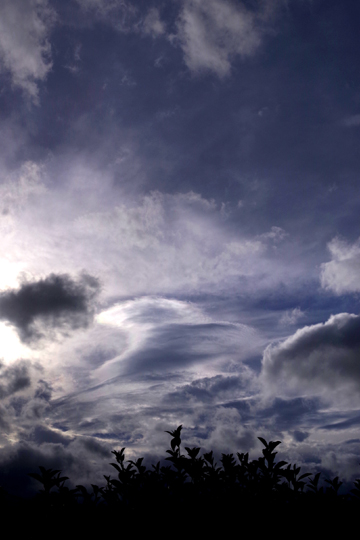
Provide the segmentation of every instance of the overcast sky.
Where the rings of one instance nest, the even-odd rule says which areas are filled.
[[[27,494],[41,486],[25,475],[41,465],[62,470],[75,484],[106,483],[102,474],[113,474],[111,450],[126,447],[126,458],[164,456],[170,440],[165,432],[183,424],[183,444],[217,452],[249,452],[252,460],[260,455],[262,446],[257,437],[282,441],[278,456],[307,470],[351,482],[360,475],[360,235],[359,146],[360,124],[360,3],[352,0],[0,0],[0,484]]]

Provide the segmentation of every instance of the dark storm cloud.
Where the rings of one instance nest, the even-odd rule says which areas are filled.
[[[83,274],[78,281],[74,281],[71,277],[65,274],[52,274],[38,281],[22,283],[19,289],[3,291],[0,295],[0,319],[7,321],[16,327],[20,338],[24,342],[30,342],[38,339],[43,336],[43,332],[39,329],[38,324],[46,330],[75,328],[86,327],[91,320],[93,313],[93,301],[99,290],[99,280],[89,275]]]
[[[0,360],[0,399],[3,399],[17,392],[27,388],[31,385],[31,381],[28,364],[25,361],[21,360],[9,366],[5,366]]]
[[[360,316],[346,313],[342,313],[330,317],[327,322],[305,327],[299,330],[295,334],[276,346],[270,346],[264,351],[262,375],[264,382],[280,384],[284,381],[291,383],[305,383],[309,387],[321,389],[326,388],[338,388],[344,384],[352,385],[358,393],[360,389]]]

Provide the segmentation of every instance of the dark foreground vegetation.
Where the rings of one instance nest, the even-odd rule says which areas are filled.
[[[64,486],[69,477],[61,476],[61,471],[39,467],[41,473],[28,473],[43,486],[32,500],[18,500],[15,504],[4,491],[0,492],[2,516],[11,519],[16,526],[44,528],[46,522],[50,523],[53,531],[62,526],[79,526],[79,531],[105,530],[107,525],[130,526],[144,530],[150,527],[171,527],[174,534],[180,531],[181,526],[208,528],[228,524],[242,526],[246,523],[257,529],[263,527],[265,531],[270,523],[292,528],[294,534],[304,521],[313,527],[317,519],[320,524],[348,523],[360,515],[360,479],[355,481],[354,489],[347,495],[339,495],[339,489],[342,484],[337,476],[333,480],[325,479],[326,486],[319,487],[321,474],[302,473],[299,467],[283,461],[276,462],[276,448],[281,441],[270,442],[258,437],[264,447],[260,458],[250,461],[248,453],[222,454],[221,465],[215,463],[212,451],[201,456],[199,448],[185,447],[186,455],[181,453],[181,425],[173,431],[167,431],[172,437],[166,459],[170,465],[161,466],[159,462],[149,470],[142,464],[143,459],[125,461],[125,448],[113,452],[116,462],[111,464],[116,472],[116,478],[105,475],[106,485],[102,487],[92,484],[92,493],[80,484],[74,490]]]

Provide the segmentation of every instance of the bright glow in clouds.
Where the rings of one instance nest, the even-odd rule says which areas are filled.
[[[121,355],[122,359],[127,357],[146,346],[148,340],[152,338],[153,332],[157,329],[170,324],[186,324],[190,325],[203,324],[211,322],[209,318],[204,316],[199,308],[191,303],[157,297],[144,297],[118,304],[109,309],[102,312],[97,315],[95,320],[98,324],[118,327],[127,333],[127,346]],[[116,358],[109,363],[116,364],[120,358]]]
[[[28,358],[33,355],[32,351],[25,346],[21,343],[15,330],[6,323],[0,322],[0,359],[2,359],[6,365],[11,363],[16,360],[20,358]]]
[[[185,302],[157,297],[143,297],[135,300],[116,305],[109,309],[102,312],[96,316],[96,321],[101,324],[124,327],[130,327],[136,322],[141,323],[145,327],[147,323],[150,326],[160,322],[168,324],[171,323],[182,323],[197,324],[206,323],[211,321],[210,317],[205,317],[199,308],[189,302]]]
[[[228,364],[239,358],[245,358],[251,351],[260,351],[265,342],[252,327],[237,323],[231,323],[207,316],[202,311],[200,307],[193,303],[157,297],[143,297],[116,305],[98,315],[95,320],[101,325],[119,328],[126,336],[127,347],[118,356],[99,368],[97,375],[100,379],[112,377],[121,371],[130,374],[135,368],[142,373],[153,370],[169,370],[201,363],[208,365],[200,367],[202,373],[209,372],[210,364],[215,361],[217,366],[224,362]],[[125,359],[125,364],[121,365]]]
[[[227,280],[237,281],[241,275],[253,280],[257,274],[256,288],[264,281],[278,279],[271,260],[271,244],[280,243],[287,237],[282,228],[272,226],[270,233],[252,237],[244,237],[241,232],[228,230],[221,212],[221,206],[193,191],[171,194],[154,191],[142,197],[130,198],[119,189],[117,197],[112,196],[112,179],[110,174],[103,174],[69,156],[65,171],[59,171],[57,163],[49,162],[46,168],[30,161],[0,187],[7,212],[1,218],[5,264],[5,273],[2,278],[2,286],[13,286],[14,276],[10,282],[5,276],[11,274],[11,263],[14,269],[13,275],[18,277],[19,272],[27,272],[30,278],[36,278],[50,272],[78,273],[83,268],[106,282],[107,294],[134,295],[171,294],[176,291],[207,290],[214,287],[224,287]]]

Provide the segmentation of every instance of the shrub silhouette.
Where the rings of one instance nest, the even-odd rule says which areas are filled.
[[[111,451],[116,461],[109,464],[116,470],[117,478],[105,474],[106,485],[101,487],[91,483],[92,493],[80,484],[70,491],[64,484],[69,478],[61,475],[61,471],[39,467],[41,474],[27,473],[43,485],[36,497],[36,508],[40,513],[46,510],[61,515],[112,516],[130,521],[148,520],[158,516],[160,508],[162,518],[177,519],[180,512],[187,516],[218,516],[225,520],[235,519],[240,510],[249,520],[251,516],[274,516],[285,509],[289,517],[293,511],[297,515],[301,511],[318,515],[329,515],[329,509],[336,507],[337,516],[346,511],[355,513],[360,510],[360,479],[355,480],[355,487],[348,495],[339,496],[338,491],[342,484],[337,476],[333,480],[325,479],[329,487],[319,489],[320,472],[313,475],[308,472],[300,474],[301,468],[283,461],[276,462],[276,449],[281,441],[268,441],[258,436],[263,446],[261,457],[250,462],[248,453],[221,454],[220,464],[215,462],[213,451],[200,455],[201,448],[184,447],[186,454],[181,453],[181,436],[182,424],[172,431],[166,431],[171,437],[170,448],[166,450],[168,466],[161,466],[160,461],[147,470],[143,463],[143,458],[125,461],[125,449]]]

